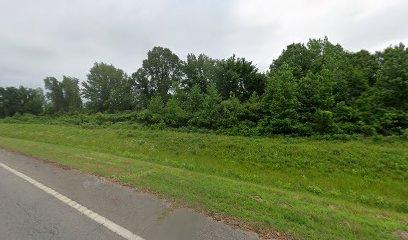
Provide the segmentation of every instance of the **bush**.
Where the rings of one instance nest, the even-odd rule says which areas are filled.
[[[329,111],[319,110],[314,114],[314,130],[319,133],[331,133],[336,132],[337,128],[333,119],[333,113]]]
[[[317,186],[311,185],[309,186],[307,186],[306,190],[312,193],[317,194],[322,194],[323,192],[323,190]]]

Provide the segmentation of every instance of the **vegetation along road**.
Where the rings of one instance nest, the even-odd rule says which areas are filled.
[[[169,49],[157,46],[152,48],[138,67],[127,72],[108,63],[95,62],[84,79],[65,75],[60,78],[44,75],[44,88],[33,89],[26,86],[0,86],[0,147],[22,153],[54,163],[65,168],[73,168],[166,199],[174,209],[183,208],[193,209],[235,228],[247,230],[262,238],[289,239],[408,239],[408,48],[401,42],[374,53],[366,50],[350,51],[326,38],[288,45],[264,72],[253,62],[235,55],[221,59],[215,59],[203,54],[189,54],[183,59]],[[206,239],[220,239],[222,235],[204,235]],[[119,224],[127,229],[127,222]]]
[[[408,143],[399,137],[378,137],[341,140],[325,140],[321,138],[285,138],[241,137],[181,132],[170,130],[153,130],[133,125],[120,124],[109,127],[91,129],[72,125],[67,126],[44,124],[19,124],[1,123],[0,128],[0,146],[53,162],[63,166],[78,169],[144,191],[148,191],[174,201],[175,206],[189,207],[204,212],[226,223],[255,231],[264,237],[327,239],[399,239],[398,235],[408,231],[408,189],[406,185],[407,175]]]

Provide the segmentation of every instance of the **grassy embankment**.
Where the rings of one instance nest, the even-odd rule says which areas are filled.
[[[186,204],[233,220],[260,232],[281,232],[293,238],[318,239],[398,239],[399,232],[408,230],[408,143],[402,139],[388,138],[377,140],[373,138],[343,141],[329,141],[306,138],[260,138],[238,137],[168,131],[133,129],[129,127],[113,127],[98,129],[86,129],[76,126],[43,125],[35,124],[8,124],[0,123],[0,147],[11,149],[112,179],[138,188],[156,192],[181,204]]]

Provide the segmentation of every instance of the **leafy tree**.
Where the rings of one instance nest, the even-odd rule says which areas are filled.
[[[313,116],[314,118],[313,129],[315,132],[316,133],[322,133],[320,134],[328,133],[336,131],[336,126],[333,119],[333,113],[330,111],[321,110],[319,109]]]
[[[408,128],[408,98],[407,100],[408,92],[408,51],[402,43],[400,45],[388,48],[382,52],[377,54],[380,62],[380,66],[376,75],[377,79],[373,87],[366,92],[358,101],[357,105],[361,113],[362,118],[366,125],[371,125],[375,127],[378,132],[385,134],[402,134],[403,130],[404,129]]]
[[[201,53],[197,58],[194,54],[187,54],[187,60],[184,64],[183,69],[185,76],[182,82],[184,89],[188,91],[192,90],[193,86],[198,85],[201,91],[201,92],[205,93],[210,82],[215,82],[216,66],[216,61]]]
[[[223,129],[231,129],[239,125],[240,121],[240,117],[242,114],[242,106],[239,99],[233,95],[231,95],[228,99],[221,102],[220,111],[220,118],[218,122],[218,125]]]
[[[79,83],[79,79],[72,77],[67,76],[63,76],[63,79],[60,85],[61,85],[63,93],[64,103],[64,110],[67,112],[72,112],[80,110],[82,106],[82,100],[80,94]]]
[[[381,55],[381,65],[377,75],[377,81],[375,85],[375,97],[378,102],[384,107],[392,107],[404,111],[408,111],[408,49],[401,43],[400,45],[393,47],[387,48]]]
[[[133,90],[135,83],[132,78],[129,78],[125,73],[123,77],[121,80],[120,85],[119,83],[112,88],[109,100],[109,112],[123,111],[130,110],[134,109],[135,105],[135,98]]]
[[[323,39],[310,39],[306,46],[300,43],[290,45],[286,48],[278,59],[273,62],[269,69],[271,73],[278,71],[283,64],[288,64],[291,68],[295,79],[300,80],[311,74],[317,74],[322,75],[322,71],[329,71],[325,73],[325,81],[332,82],[333,90],[333,95],[337,102],[344,101],[350,105],[352,100],[362,94],[368,88],[368,77],[373,77],[369,75],[371,72],[372,60],[368,63],[361,63],[359,67],[354,70],[353,63],[363,60],[369,60],[370,55],[366,56],[365,51],[355,56],[347,52],[339,45],[332,44],[327,37]]]
[[[297,128],[299,115],[297,114],[300,107],[300,103],[298,99],[299,92],[295,77],[293,76],[291,67],[287,64],[283,64],[278,71],[272,74],[268,82],[263,100],[264,109],[266,114],[261,124],[267,133],[281,133],[286,134],[295,133]]]
[[[6,99],[4,95],[5,95],[5,89],[2,87],[0,87],[0,118],[1,118],[5,117],[7,113],[6,114],[6,110],[7,110],[5,105],[6,103]]]
[[[19,107],[18,90],[17,88],[13,87],[1,88],[0,86],[0,117],[3,117],[12,116],[17,112]]]
[[[199,86],[198,85],[194,85],[192,89],[188,94],[187,101],[187,110],[193,114],[199,112],[202,108],[203,103],[204,101],[204,97]]]
[[[19,91],[18,89],[20,100],[20,106],[18,112],[23,113],[27,113],[37,115],[43,113],[44,109],[44,103],[45,101],[42,89],[40,88],[34,89],[22,87],[19,87]]]
[[[169,98],[172,92],[174,92],[175,88],[179,87],[182,76],[182,62],[177,55],[172,52],[167,48],[155,47],[150,51],[148,53],[148,57],[143,61],[142,70],[139,69],[134,75],[134,79],[136,83],[136,92],[141,93],[142,98],[148,98],[149,100],[154,95],[159,95],[165,102]],[[145,99],[141,100],[145,103]]]
[[[311,66],[313,61],[313,57],[310,51],[304,44],[300,43],[295,43],[288,45],[282,53],[270,66],[270,72],[274,72],[278,71],[283,64],[289,65],[292,69],[293,75],[296,79],[300,79],[305,76],[311,70]]]
[[[298,80],[306,76],[310,72],[315,74],[321,71],[325,62],[325,51],[330,48],[326,47],[331,44],[327,38],[322,39],[310,39],[306,45],[299,43],[295,43],[288,45],[286,49],[282,53],[270,66],[270,74],[280,70],[279,69],[283,66],[281,65],[287,64],[292,70],[294,78]]]
[[[329,70],[325,69],[317,74],[310,73],[299,82],[299,96],[298,98],[301,103],[302,107],[302,112],[313,112],[319,109],[327,110],[332,108],[335,102],[334,98],[333,87],[333,82],[329,80],[331,76]]]
[[[0,117],[12,116],[17,113],[22,113],[20,114],[28,113],[37,115],[43,113],[44,101],[44,97],[43,93],[41,89],[34,89],[22,87],[17,88],[13,87],[1,88],[0,86]]]
[[[367,84],[370,88],[375,84],[377,72],[380,66],[380,62],[378,61],[376,56],[365,50],[361,50],[357,52],[350,54],[350,59],[353,69],[353,76],[357,81],[357,86],[350,86],[350,88],[355,87],[359,92],[350,95],[354,97],[361,95],[360,94],[368,89]]]
[[[200,123],[203,119],[202,120],[202,115],[204,99],[204,94],[202,93],[199,85],[194,85],[191,91],[187,93],[186,106],[186,110],[189,112],[190,116],[189,124],[192,125],[200,125]]]
[[[129,110],[133,108],[133,103],[132,80],[127,77],[123,70],[116,68],[112,65],[101,63],[95,63],[87,76],[87,81],[82,83],[84,88],[82,92],[84,96],[88,100],[87,104],[90,109],[96,112],[100,112],[107,111],[111,112]]]
[[[202,106],[201,117],[196,119],[196,121],[195,125],[212,129],[216,129],[218,126],[218,121],[220,118],[220,108],[222,100],[222,98],[218,92],[217,89],[216,85],[214,83],[210,83],[207,88],[207,92],[204,96],[204,98]]]
[[[165,108],[165,104],[160,95],[155,95],[151,100],[148,105],[146,109],[140,112],[139,117],[140,120],[149,124],[156,124],[163,123],[164,121],[164,116],[163,118],[166,109]]]
[[[82,106],[82,100],[80,96],[79,81],[77,78],[67,76],[63,76],[63,80],[60,82],[54,77],[46,77],[44,80],[45,88],[47,92],[46,96],[50,103],[49,111],[54,113],[59,112],[71,112],[79,110]]]
[[[217,69],[216,80],[217,88],[223,99],[228,99],[231,93],[239,99],[239,100],[244,101],[249,99],[251,95],[255,92],[259,95],[262,95],[264,91],[266,81],[266,77],[261,73],[259,73],[257,67],[251,63],[245,60],[245,58],[236,58],[234,54],[233,56],[225,60],[219,61],[217,65]]]
[[[340,45],[334,45],[327,40],[327,37],[324,42],[323,49],[322,69],[320,70],[320,74],[328,84],[332,86],[332,91],[335,102],[346,101],[344,102],[349,103],[350,96],[349,95],[348,83],[351,78],[351,67],[347,53],[344,50]]]
[[[262,119],[264,112],[263,104],[262,100],[262,96],[259,96],[254,92],[250,98],[249,99],[249,100],[244,103],[243,102],[243,107],[245,115],[243,118],[253,127],[256,127],[257,123]]]
[[[62,84],[54,77],[46,77],[44,80],[45,88],[47,91],[46,96],[47,98],[50,102],[50,111],[56,113],[54,112],[59,112],[64,110],[64,104],[65,106],[64,100],[64,96]]]
[[[177,89],[175,95],[171,97],[169,101],[167,101],[166,106],[164,112],[165,112],[163,117],[166,124],[172,127],[182,127],[187,125],[187,123],[191,116],[190,115],[185,109],[184,107],[184,103],[182,99],[185,99],[185,93],[179,89]]]
[[[136,96],[136,106],[138,109],[142,109],[146,108],[148,104],[154,93],[154,90],[153,90],[148,78],[146,69],[141,68],[131,75],[134,82],[134,92]]]

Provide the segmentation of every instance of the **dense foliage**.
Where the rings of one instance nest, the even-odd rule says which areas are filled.
[[[29,113],[33,114],[85,112],[91,114],[99,112],[109,113],[134,112],[130,121],[178,128],[183,127],[207,129],[242,135],[265,135],[280,134],[303,135],[326,134],[405,134],[408,126],[408,48],[400,44],[372,54],[367,51],[349,52],[325,39],[311,39],[307,44],[297,43],[289,45],[276,60],[272,62],[268,71],[262,74],[252,62],[235,56],[221,60],[213,59],[203,54],[197,55],[189,54],[185,62],[167,48],[155,47],[150,51],[141,68],[129,75],[122,70],[106,63],[95,63],[83,83],[81,91],[78,79],[66,77],[60,82],[51,76],[44,80],[47,92],[45,101],[41,91],[23,88],[0,88],[0,117],[12,116],[16,113]],[[83,106],[80,95],[86,99]]]
[[[80,94],[80,90],[78,85],[79,81],[78,79],[73,77],[63,76],[63,79],[60,83],[55,77],[48,77],[44,79],[45,89],[48,91],[46,96],[49,101],[46,107],[46,112],[54,113],[59,112],[74,112],[80,110],[82,106],[82,102]]]
[[[22,87],[17,88],[13,87],[8,87],[4,88],[0,87],[0,118],[5,117],[12,116],[18,113],[28,113],[37,115],[43,113],[44,100],[43,91],[40,89],[33,89]]]

